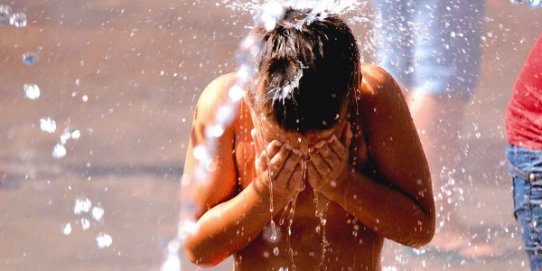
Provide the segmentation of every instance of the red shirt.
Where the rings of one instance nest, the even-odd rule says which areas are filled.
[[[510,144],[523,147],[532,150],[542,150],[542,36],[540,36],[524,66],[514,86],[513,93],[508,108],[506,123],[507,137]]]

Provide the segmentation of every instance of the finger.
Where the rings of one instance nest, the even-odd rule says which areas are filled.
[[[291,178],[296,168],[300,165],[301,157],[302,157],[301,152],[300,152],[296,150],[292,150],[289,157],[280,171],[277,176],[277,180],[278,182],[282,182],[282,181],[289,187],[288,185]]]
[[[328,140],[328,144],[333,151],[339,159],[339,161],[343,161],[348,158],[348,148],[340,142],[337,138],[338,137],[333,136]]]
[[[267,160],[268,160],[264,153],[261,153],[258,157],[255,162],[255,165],[257,172],[263,172],[266,170],[267,166]]]
[[[287,147],[287,145],[282,145],[277,153],[273,156],[267,155],[271,159],[269,163],[268,167],[271,173],[271,176],[276,177],[281,170],[290,155],[291,151],[291,148]]]
[[[295,168],[290,178],[289,177],[288,188],[289,190],[298,192],[302,190],[301,189],[303,184],[303,168],[302,163],[298,163]]]
[[[351,141],[353,136],[352,128],[350,122],[347,122],[342,132],[340,141],[346,146],[350,146]]]
[[[255,148],[256,153],[261,153],[263,151],[263,147],[260,140],[256,129],[254,127],[251,131],[251,136],[253,140]]]
[[[280,141],[276,140],[274,140],[268,144],[267,145],[263,152],[263,154],[268,155],[266,156],[270,159],[276,155],[280,150],[283,145]]]
[[[307,168],[308,180],[311,185],[314,188],[312,189],[318,190],[319,188],[319,184],[321,184],[323,179],[323,178],[318,171],[312,161],[310,161],[309,163],[308,161]]]
[[[314,166],[318,173],[324,178],[331,172],[331,168],[329,166],[325,161],[318,151],[317,151],[310,154],[310,158],[311,162]]]
[[[317,149],[317,153],[318,153],[323,157],[325,162],[327,163],[330,168],[334,168],[335,165],[336,167],[341,160],[331,147],[329,143],[327,144],[323,144],[318,148]],[[334,136],[332,136],[332,138],[337,138]]]

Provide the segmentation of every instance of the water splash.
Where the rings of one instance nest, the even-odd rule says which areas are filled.
[[[70,235],[72,231],[72,228],[70,223],[66,223],[68,224],[63,225],[61,228],[63,234],[66,235]]]
[[[268,96],[271,92],[273,95],[273,103],[278,102],[280,102],[284,104],[286,100],[290,98],[293,94],[294,90],[298,89],[299,88],[300,80],[302,79],[303,75],[303,71],[306,67],[304,66],[302,62],[298,61],[299,66],[299,70],[291,82],[289,82],[278,90],[276,88],[274,89],[270,89],[268,93]]]
[[[308,17],[326,14],[346,14],[359,8],[368,1],[352,0],[330,0],[326,1],[318,0],[284,0],[270,1],[272,2],[261,0],[242,1],[234,0],[224,0],[223,3],[228,7],[236,11],[245,11],[256,15],[262,8],[266,11],[261,16],[263,17],[270,13],[275,15],[276,7],[291,7],[295,9],[311,9],[313,12]]]
[[[3,4],[0,4],[0,27],[6,26],[10,24],[10,17],[12,10],[11,6]]]
[[[91,209],[92,205],[92,201],[91,200],[87,198],[82,198],[84,199],[76,199],[74,207],[74,213],[75,215],[79,215],[84,213],[88,213]]]
[[[180,249],[181,245],[181,243],[177,240],[172,240],[168,245],[167,251],[168,253],[166,259],[163,263],[160,269],[160,271],[176,271],[180,270],[181,264],[180,260],[177,254]]]
[[[83,231],[85,231],[89,229],[90,227],[90,222],[89,220],[85,218],[81,218],[80,221],[81,227]]]
[[[75,139],[76,140],[80,138],[81,134],[79,130],[73,130],[66,129],[60,137],[60,143],[64,145],[71,139]]]
[[[103,233],[99,233],[96,239],[97,245],[98,248],[101,249],[108,247],[110,247],[113,241],[111,236],[109,234]]]
[[[197,164],[192,174],[183,176],[181,180],[181,203],[177,238],[169,242],[166,250],[167,255],[161,267],[162,271],[180,270],[179,250],[187,235],[195,233],[198,229],[197,224],[194,220],[195,205],[190,201],[190,197],[196,185],[206,185],[209,174],[217,167],[210,166],[214,163],[213,158],[216,151],[217,140],[224,132],[225,128],[234,120],[239,104],[245,93],[244,87],[252,80],[257,71],[254,60],[261,50],[262,45],[258,38],[250,34],[241,41],[236,57],[238,68],[236,74],[238,79],[228,92],[228,98],[217,110],[214,121],[208,124],[204,132],[205,136],[205,145],[194,146],[193,154]],[[342,1],[277,1],[266,3],[262,1],[240,1],[223,0],[223,4],[235,10],[249,12],[253,15],[254,21],[268,31],[272,30],[283,15],[284,7],[288,6],[297,9],[311,9],[312,11],[301,23],[310,23],[314,20],[333,14],[341,15],[358,9],[363,4],[367,4],[367,1],[346,0]],[[274,240],[278,239],[278,233],[272,218],[270,224],[270,239]],[[299,82],[291,82],[291,89],[295,88]],[[285,90],[280,92],[287,96],[289,91]],[[270,212],[274,211],[271,198]],[[269,187],[273,192],[272,181]]]
[[[37,100],[40,96],[41,95],[40,88],[35,84],[25,84],[23,88],[24,90],[25,98],[32,100]]]
[[[538,8],[542,8],[542,0],[509,0],[514,4],[527,4],[531,9]]]
[[[52,157],[56,159],[60,159],[65,157],[67,153],[67,151],[64,145],[60,144],[56,144],[52,152]]]
[[[40,129],[45,132],[50,133],[54,133],[56,130],[56,123],[53,119],[48,117],[49,118],[41,118],[40,121]]]
[[[320,261],[319,265],[318,270],[322,270],[322,268],[327,271],[327,266],[325,266],[325,258],[328,251],[329,246],[331,245],[327,238],[326,231],[327,218],[326,213],[328,209],[329,205],[329,201],[324,197],[317,191],[312,191],[314,192],[314,196],[313,200],[315,205],[315,216],[319,219],[319,223],[316,228],[316,232],[321,236],[321,250]]]
[[[58,159],[64,158],[66,156],[67,152],[66,148],[65,146],[70,139],[72,139],[76,140],[80,138],[81,134],[79,130],[75,130],[65,129],[59,139],[59,143],[56,144],[53,150],[52,154],[53,158]]]
[[[192,234],[198,230],[194,217],[195,206],[189,199],[195,184],[205,185],[209,173],[208,164],[213,163],[212,158],[216,152],[217,139],[222,135],[224,130],[233,120],[237,111],[239,103],[245,94],[244,86],[252,80],[257,70],[254,59],[261,50],[261,43],[258,38],[250,34],[243,39],[236,55],[236,59],[239,65],[237,72],[237,80],[233,86],[228,90],[228,98],[218,109],[213,123],[209,124],[205,131],[205,145],[195,146],[194,151],[194,156],[198,163],[193,173],[189,176],[183,176],[181,183],[181,203],[177,239],[170,241],[167,250],[167,255],[166,260],[162,265],[161,270],[179,270],[180,266],[180,261],[178,254],[182,243],[186,239],[187,235]],[[273,10],[270,15],[264,10],[260,18],[267,18],[265,23],[267,27],[271,28],[275,25],[268,19],[277,17]],[[261,24],[261,20],[256,21]]]
[[[38,57],[37,53],[30,52],[22,55],[22,60],[24,64],[29,65],[33,65],[38,61]]]
[[[96,207],[92,208],[92,217],[97,221],[101,221],[105,213],[104,209],[100,207]]]
[[[20,13],[15,13],[10,16],[10,21],[9,19],[10,24],[18,28],[22,28],[27,26],[27,18],[25,13],[19,12]]]

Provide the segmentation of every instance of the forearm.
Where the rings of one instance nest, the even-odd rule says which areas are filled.
[[[240,193],[230,200],[214,207],[207,211],[197,222],[197,232],[187,238],[185,245],[185,250],[190,260],[193,262],[203,266],[215,265],[251,242],[270,221],[273,214],[270,213],[270,200],[269,191],[260,188],[253,182]],[[275,201],[275,206],[280,207],[281,204]],[[274,212],[277,213],[277,207]]]
[[[424,208],[422,203],[395,187],[380,183],[373,179],[356,170],[351,172],[349,178],[343,185],[333,192],[331,197],[346,211],[354,215],[360,222],[374,230],[384,237],[405,245],[417,247],[427,243],[431,240],[434,232],[434,211],[432,207]]]

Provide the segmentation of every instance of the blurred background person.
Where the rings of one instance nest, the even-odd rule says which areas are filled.
[[[506,121],[506,127],[508,143],[507,152],[507,158],[511,166],[511,173],[513,180],[514,215],[523,233],[524,249],[528,254],[531,270],[542,270],[542,222],[542,177],[542,34],[530,54],[513,88],[513,93],[509,102]]]
[[[461,132],[465,108],[472,96],[478,82],[481,53],[480,43],[485,4],[483,0],[460,1],[418,0],[372,0],[373,7],[377,17],[375,28],[377,48],[377,64],[383,67],[397,79],[404,89],[414,121],[419,132],[432,174],[438,213],[437,233],[430,246],[442,251],[454,251],[467,247],[469,240],[465,227],[458,222],[456,209],[458,204],[457,185],[463,178],[457,168],[464,155],[464,147],[459,145],[459,137]]]

